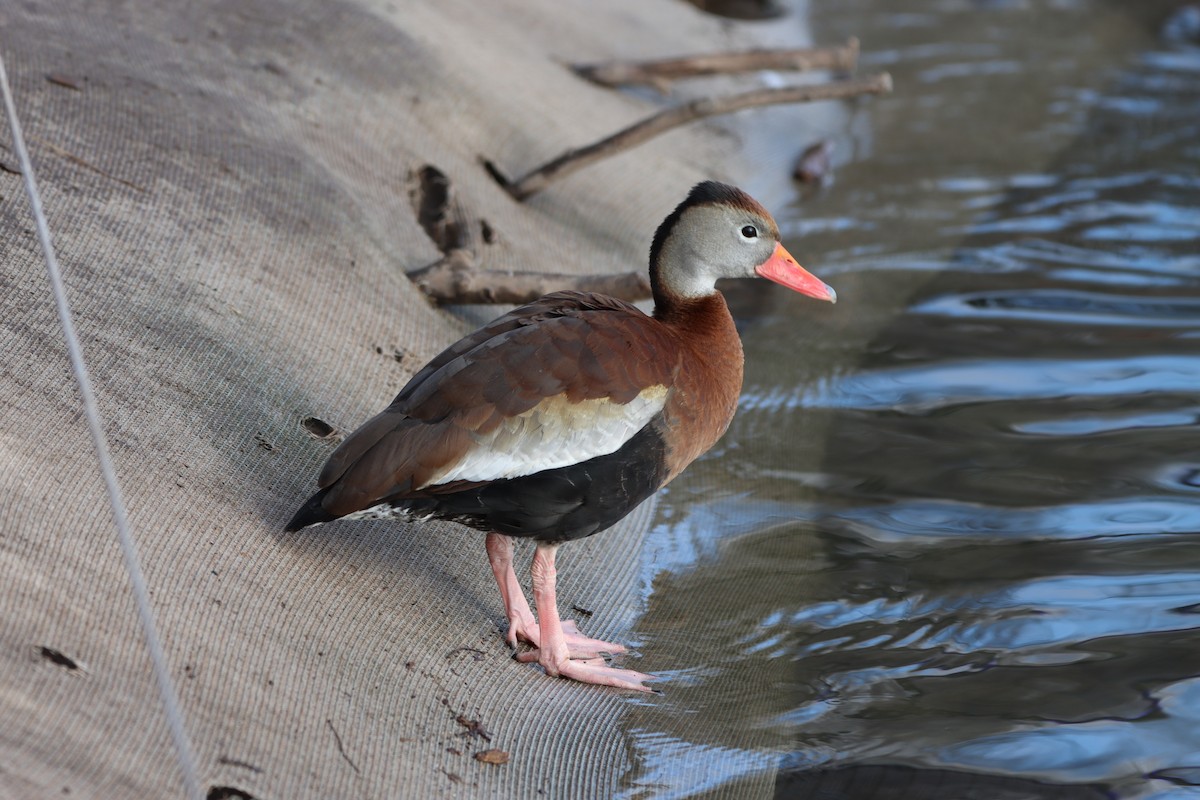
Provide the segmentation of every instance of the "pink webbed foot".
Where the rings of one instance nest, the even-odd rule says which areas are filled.
[[[486,542],[489,559],[500,591],[509,625],[505,640],[516,650],[520,640],[539,648],[541,638],[538,623],[525,597],[513,567],[513,547],[511,538],[502,534],[489,533]],[[584,636],[579,630],[575,622],[569,620],[561,624],[563,635],[572,659],[594,658],[603,653],[618,654],[626,652],[626,648],[622,645]]]
[[[588,637],[582,634],[573,620],[561,621],[564,641],[568,650],[570,659],[594,659],[606,653],[615,655],[627,652],[627,648],[623,645]],[[536,648],[540,647],[540,634],[536,623],[532,628],[519,627],[515,636]],[[524,662],[537,661],[536,653],[519,653],[517,659]],[[509,642],[515,647],[513,640],[513,627],[510,621]]]
[[[609,666],[602,658],[553,660],[548,658],[551,663],[545,663],[540,658],[541,652],[539,651],[532,660],[538,660],[549,675],[556,675],[585,683],[610,686],[623,689],[645,692],[654,692],[652,688],[645,686],[642,682],[655,680],[655,676],[637,671]]]
[[[504,639],[513,650],[518,650],[521,642],[533,644],[536,648],[538,636],[538,628],[536,619],[531,615],[526,619],[509,616],[508,621],[508,629]]]
[[[519,654],[517,659],[523,662],[537,661],[549,675],[565,677],[582,682],[638,691],[649,692],[653,690],[643,685],[644,681],[653,680],[654,676],[640,672],[607,666],[603,658],[595,657],[601,652],[625,652],[625,647],[582,636],[573,622],[562,623],[558,615],[555,592],[556,574],[554,563],[557,544],[539,543],[533,562],[534,597],[539,611],[538,650]]]

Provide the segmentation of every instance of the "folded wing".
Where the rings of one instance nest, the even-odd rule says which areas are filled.
[[[666,328],[627,303],[586,293],[563,292],[550,295],[498,319],[447,349],[416,374],[387,409],[350,435],[329,459],[319,479],[324,509],[336,517],[423,492],[438,491],[533,474],[615,452],[663,411],[679,368],[679,349]]]

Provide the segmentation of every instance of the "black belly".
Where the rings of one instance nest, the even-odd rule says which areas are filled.
[[[394,505],[410,514],[450,520],[479,529],[550,542],[559,542],[586,537],[610,527],[628,514],[663,484],[665,444],[652,422],[637,433],[617,451],[578,464],[511,479],[500,480],[458,492],[434,494],[394,501]]]

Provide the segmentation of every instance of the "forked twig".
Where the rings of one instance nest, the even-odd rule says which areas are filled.
[[[524,200],[542,190],[549,184],[609,156],[628,150],[668,131],[693,121],[711,116],[726,114],[753,107],[844,98],[867,94],[888,93],[893,88],[889,73],[880,74],[823,84],[760,89],[727,96],[701,98],[685,104],[663,110],[597,142],[580,148],[572,149],[514,181],[506,182],[494,167],[490,169],[515,199]]]

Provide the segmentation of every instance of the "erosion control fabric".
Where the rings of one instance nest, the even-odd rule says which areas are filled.
[[[745,175],[734,141],[701,128],[682,130],[569,177],[522,204],[509,197],[482,165],[483,158],[516,175],[653,111],[645,99],[588,84],[563,65],[571,61],[705,51],[739,43],[717,22],[684,3],[623,0],[603,4],[310,2],[59,2],[11,2],[0,9],[0,41],[102,418],[203,789],[211,797],[611,797],[632,769],[626,738],[627,694],[553,679],[510,659],[502,638],[503,615],[479,533],[450,524],[338,523],[290,535],[281,531],[339,438],[378,411],[425,361],[500,307],[453,313],[436,308],[404,275],[443,256],[426,212],[440,206],[430,187],[450,192],[456,222],[477,263],[487,268],[583,273],[643,268],[653,228],[696,180]],[[0,797],[182,797],[182,781],[65,344],[6,123],[0,149]],[[639,544],[654,515],[651,503],[607,533],[563,549],[559,595],[589,635],[626,641],[645,591]]]

